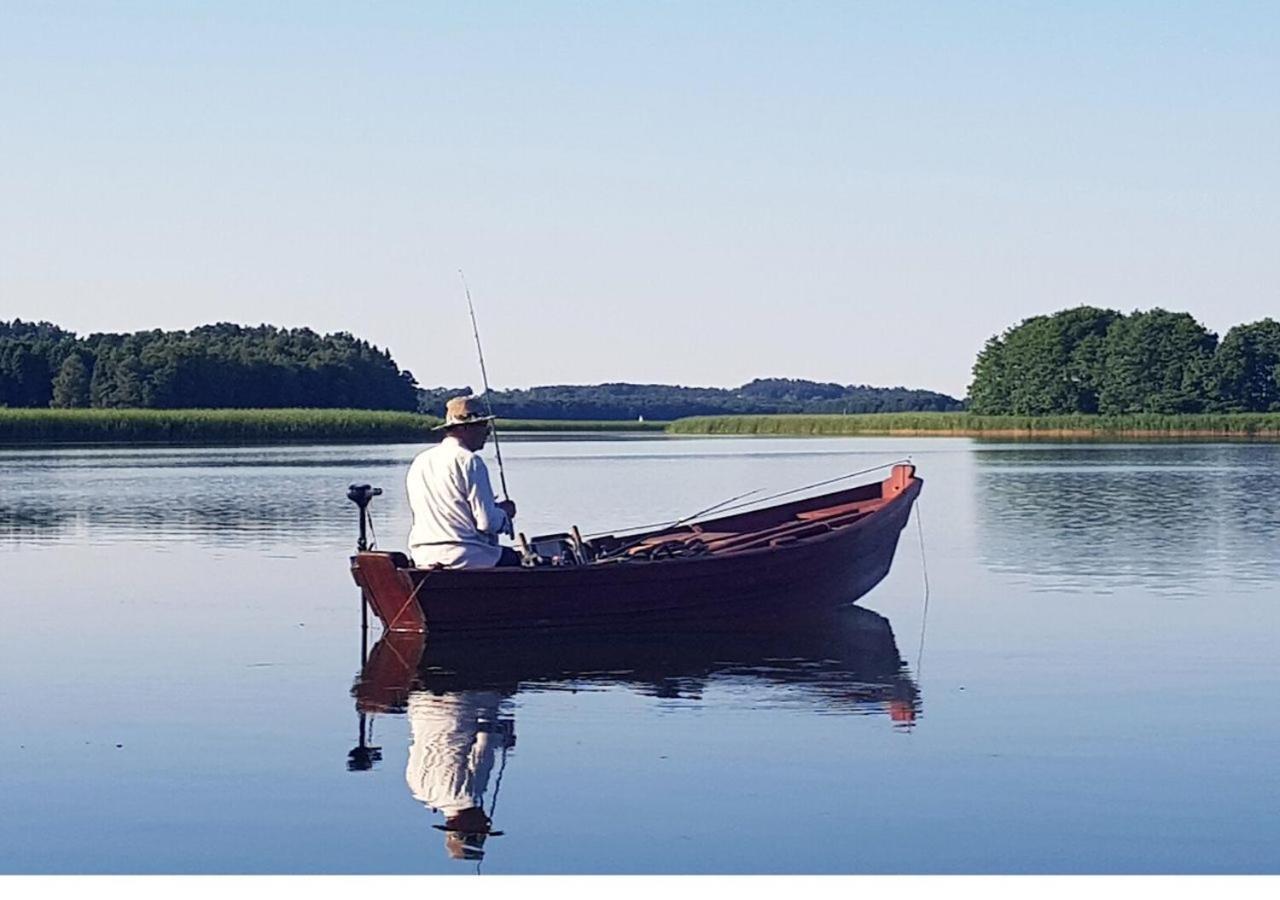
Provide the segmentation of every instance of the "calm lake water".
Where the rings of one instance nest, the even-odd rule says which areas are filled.
[[[361,689],[388,710],[359,717],[353,692],[361,671],[360,597],[347,570],[357,520],[344,488],[357,480],[385,487],[373,510],[381,546],[402,548],[409,524],[402,479],[417,446],[158,449],[0,450],[0,546],[5,620],[0,639],[0,871],[84,873],[1163,873],[1280,871],[1280,661],[1280,444],[1011,444],[952,439],[689,439],[639,437],[503,440],[504,457],[522,531],[603,530],[670,520],[749,489],[779,490],[911,456],[925,482],[917,519],[902,534],[892,573],[846,619],[826,633],[581,645],[532,637],[524,646],[426,645],[437,666],[397,696],[394,664]],[[471,849],[450,845],[431,803],[448,789],[479,795],[502,833]]]

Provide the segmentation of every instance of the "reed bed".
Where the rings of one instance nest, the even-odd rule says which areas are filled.
[[[0,443],[193,443],[343,441],[390,441],[423,439],[440,420],[405,412],[338,409],[206,409],[182,410],[137,409],[0,409]]]
[[[495,424],[501,432],[539,432],[543,433],[556,432],[585,433],[649,432],[664,432],[670,423],[662,421],[651,421],[639,422],[632,420],[524,420],[499,418]]]
[[[442,421],[437,417],[406,412],[347,409],[205,409],[183,410],[136,409],[34,409],[0,408],[0,444],[93,443],[162,443],[185,444],[216,443],[381,442],[437,441],[441,433],[432,429]],[[558,432],[661,431],[666,423],[610,422],[582,422],[499,419],[499,429],[512,432]]]
[[[1280,413],[1101,416],[977,416],[966,413],[922,412],[842,415],[781,415],[692,417],[670,422],[519,420],[498,419],[498,427],[504,433],[552,433],[666,432],[677,434],[762,435],[888,435],[1041,438],[1204,438],[1223,437],[1280,440]],[[440,418],[405,412],[338,409],[236,409],[168,410],[140,409],[0,409],[0,444],[93,443],[175,443],[426,442],[438,439]]]
[[[978,416],[967,413],[920,412],[843,415],[780,415],[691,417],[674,421],[667,431],[679,434],[765,435],[887,435],[1046,438],[1074,437],[1167,438],[1244,437],[1280,440],[1280,413],[1198,414],[1171,415],[1141,414],[1121,416],[1071,415],[1049,416]]]

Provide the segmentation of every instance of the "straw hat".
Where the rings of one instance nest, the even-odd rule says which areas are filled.
[[[449,399],[446,403],[445,421],[433,430],[438,430],[492,421],[497,417],[486,414],[479,398],[471,396],[469,397],[456,397]]]
[[[484,857],[484,845],[488,836],[501,836],[502,832],[491,829],[491,819],[481,808],[473,807],[461,811],[447,818],[444,825],[432,825],[433,828],[446,832],[445,845],[450,858],[478,860]]]

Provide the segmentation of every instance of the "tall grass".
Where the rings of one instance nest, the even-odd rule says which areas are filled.
[[[782,415],[690,417],[673,422],[498,420],[500,432],[568,432],[589,433],[661,431],[678,434],[774,435],[934,435],[1012,437],[1245,437],[1280,440],[1280,413],[1102,416],[977,416],[966,413],[923,412],[846,415]],[[0,444],[89,443],[185,443],[424,442],[439,439],[439,418],[404,412],[334,409],[155,410],[151,409],[0,409]]]
[[[1199,437],[1222,436],[1280,439],[1280,413],[1097,416],[1083,415],[1040,416],[978,416],[967,413],[918,412],[846,415],[783,415],[690,417],[674,421],[667,431],[680,434],[794,435],[936,435],[1011,437]]]
[[[496,423],[498,429],[502,432],[588,432],[592,433],[625,432],[665,432],[669,423],[661,421],[605,420],[526,420],[499,418]]]
[[[317,440],[354,441],[386,441],[422,439],[439,420],[406,412],[335,409],[210,409],[182,410],[136,409],[0,409],[0,443],[95,443],[99,442],[146,443],[299,442]]]
[[[22,409],[0,408],[0,444],[85,443],[246,443],[345,442],[406,442],[438,440],[441,433],[432,429],[442,421],[436,417],[405,412],[340,409],[209,409],[181,410],[135,409]],[[664,423],[610,422],[553,422],[530,420],[498,420],[502,431],[591,431],[662,430]]]

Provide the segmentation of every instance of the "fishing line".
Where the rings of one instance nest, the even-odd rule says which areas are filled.
[[[496,813],[496,806],[506,765],[509,746],[509,735],[505,727],[500,727],[504,724],[499,721],[500,729],[503,739],[502,753],[499,771],[496,778],[493,796],[490,801],[490,808],[488,814],[491,823]]]
[[[925,543],[922,524],[921,509],[922,508],[918,497],[915,504],[915,516],[918,529],[924,588],[924,596],[920,635],[915,673],[916,680],[918,686],[922,677],[922,661],[925,643],[925,638],[930,595],[930,589],[925,552]]]
[[[496,806],[506,765],[509,746],[509,737],[505,724],[501,720],[497,720],[503,739],[502,756],[499,771],[497,775],[487,814],[490,824],[490,834],[498,834],[498,832],[493,832],[491,827],[496,811]],[[476,865],[476,871],[477,875],[481,874],[481,867],[485,857],[481,856]],[[483,811],[483,802],[481,807]]]

